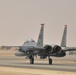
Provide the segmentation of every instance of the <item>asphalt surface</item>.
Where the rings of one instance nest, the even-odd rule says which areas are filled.
[[[50,65],[48,64],[48,60],[44,60],[36,59],[34,64],[30,64],[28,59],[24,59],[24,57],[21,58],[13,56],[7,56],[9,57],[5,56],[0,56],[0,66],[9,67],[22,68],[36,69],[50,70],[62,71],[75,72],[76,72],[76,63],[70,62],[71,61],[67,62],[65,61],[67,60],[59,60],[61,59],[55,60],[54,58],[53,63],[54,64]]]

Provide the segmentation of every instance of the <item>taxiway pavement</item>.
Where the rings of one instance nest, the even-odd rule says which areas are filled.
[[[65,59],[64,61],[59,59],[57,60],[54,59],[53,62],[53,64],[51,65],[48,64],[48,60],[42,60],[44,59],[39,60],[41,59],[36,59],[34,64],[30,64],[28,59],[26,59],[23,57],[20,58],[15,56],[0,56],[0,66],[9,67],[22,68],[36,69],[50,70],[63,71],[76,72],[76,63],[70,62],[70,61],[68,62],[67,63]]]

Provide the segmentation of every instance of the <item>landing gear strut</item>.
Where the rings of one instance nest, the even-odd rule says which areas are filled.
[[[49,65],[52,65],[52,59],[49,59]]]
[[[34,64],[34,57],[32,56],[29,57],[30,61],[30,64]]]
[[[49,65],[52,65],[52,59],[49,57],[48,56],[49,61]]]

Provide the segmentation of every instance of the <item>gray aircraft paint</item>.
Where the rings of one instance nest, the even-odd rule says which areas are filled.
[[[37,45],[36,46],[40,48],[41,47],[43,47],[43,36],[44,28],[44,24],[41,24],[41,28],[40,33],[38,38]]]
[[[67,25],[65,25],[64,31],[61,43],[61,47],[66,47],[66,43],[67,31]]]

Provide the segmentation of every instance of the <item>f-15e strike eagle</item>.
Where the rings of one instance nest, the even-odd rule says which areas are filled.
[[[21,46],[19,46],[19,48],[18,52],[15,53],[16,56],[27,56],[30,60],[30,64],[34,64],[34,56],[36,55],[40,56],[41,59],[44,59],[48,57],[49,63],[51,66],[52,62],[51,56],[58,57],[64,57],[66,55],[66,51],[75,51],[76,49],[75,47],[66,47],[66,41],[67,29],[67,25],[65,25],[65,26],[62,39],[60,47],[59,45],[44,45],[43,42],[43,38],[44,28],[44,24],[41,24],[41,29],[39,35],[38,40],[36,43],[33,39],[29,39]]]

